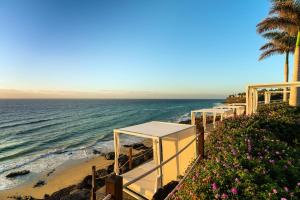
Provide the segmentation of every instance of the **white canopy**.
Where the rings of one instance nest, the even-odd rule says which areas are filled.
[[[146,137],[148,136],[152,138],[153,137],[161,138],[174,133],[179,132],[186,129],[193,127],[193,125],[179,124],[175,123],[171,123],[155,121],[150,121],[152,122],[149,122],[137,125],[131,126],[124,128],[119,129],[118,132],[122,133],[123,132],[129,133],[127,132],[129,132],[133,134],[134,135],[139,136],[144,135],[142,136]]]

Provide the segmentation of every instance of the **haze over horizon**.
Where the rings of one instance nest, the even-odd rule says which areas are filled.
[[[156,98],[223,98],[232,93],[244,92],[246,85],[252,83],[283,82],[283,72],[284,56],[274,56],[259,63],[258,59],[260,46],[265,42],[256,32],[256,24],[267,15],[271,3],[267,0],[242,1],[238,0],[213,2],[209,1],[122,1],[94,1],[48,0],[42,1],[34,0],[22,1],[13,0],[2,2],[0,9],[0,25],[3,29],[0,33],[0,98]]]

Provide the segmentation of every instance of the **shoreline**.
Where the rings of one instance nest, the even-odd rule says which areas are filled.
[[[52,170],[45,171],[39,174],[34,178],[11,189],[0,190],[0,200],[12,199],[8,197],[26,196],[30,196],[37,199],[44,199],[45,195],[51,195],[56,192],[60,191],[62,189],[67,188],[80,183],[88,176],[92,174],[92,166],[96,166],[96,170],[107,169],[107,167],[113,164],[115,160],[107,160],[104,154],[100,154],[92,158],[87,158],[75,160],[70,160]],[[153,143],[147,139],[137,144],[142,144],[149,148]],[[140,153],[143,149],[133,149],[133,155]],[[33,187],[39,181],[43,181],[46,183],[38,187]],[[120,153],[124,154],[128,153],[126,147],[122,147]]]
[[[75,185],[79,183],[87,176],[91,174],[91,169],[94,164],[97,169],[105,168],[114,162],[114,160],[108,160],[103,156],[99,155],[99,156],[89,159],[84,159],[73,161],[69,161],[56,168],[55,171],[48,176],[47,175],[49,172],[44,172],[37,176],[37,178],[13,188],[0,191],[0,199],[10,199],[9,196],[31,196],[39,199],[43,199],[45,194],[49,194],[50,195],[55,192],[72,185]],[[45,181],[45,184],[39,187],[32,187],[40,180]]]

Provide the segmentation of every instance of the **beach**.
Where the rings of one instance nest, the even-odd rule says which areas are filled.
[[[13,196],[31,196],[37,199],[43,199],[46,194],[50,195],[62,189],[81,183],[87,176],[92,174],[92,166],[96,166],[96,170],[105,169],[114,163],[114,160],[107,160],[105,155],[100,155],[93,158],[84,159],[72,161],[69,161],[58,167],[54,170],[48,171],[41,173],[35,178],[30,181],[23,184],[14,188],[0,191],[0,200],[8,199]],[[152,144],[152,140],[145,140],[141,143],[135,143],[138,144],[145,145],[144,148],[150,148]],[[143,148],[133,149],[133,155],[143,152]],[[38,187],[33,187],[40,179],[46,183]],[[121,154],[125,155],[128,151],[126,147],[121,147]],[[104,191],[100,189],[99,192]]]
[[[105,168],[109,165],[113,163],[113,160],[106,160],[104,156],[99,156],[88,160],[81,160],[74,163],[67,163],[59,167],[51,174],[47,177],[47,173],[43,173],[39,178],[32,182],[24,184],[12,189],[4,190],[0,191],[0,199],[9,199],[6,197],[10,196],[21,195],[23,196],[28,195],[32,196],[36,198],[44,198],[44,194],[51,194],[59,190],[78,183],[83,180],[86,176],[91,174],[91,167],[95,165],[97,169]],[[33,188],[34,184],[40,179],[45,181],[45,185],[39,187]]]

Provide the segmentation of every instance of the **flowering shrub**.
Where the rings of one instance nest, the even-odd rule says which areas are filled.
[[[279,199],[283,200],[288,199],[300,199],[300,154],[299,149],[300,121],[300,113],[299,109],[290,107],[284,104],[276,104],[261,107],[256,115],[249,117],[244,116],[238,118],[225,120],[223,124],[214,132],[209,135],[205,143],[206,153],[206,159],[198,163],[194,171],[192,172],[176,194],[171,198],[176,199]]]

